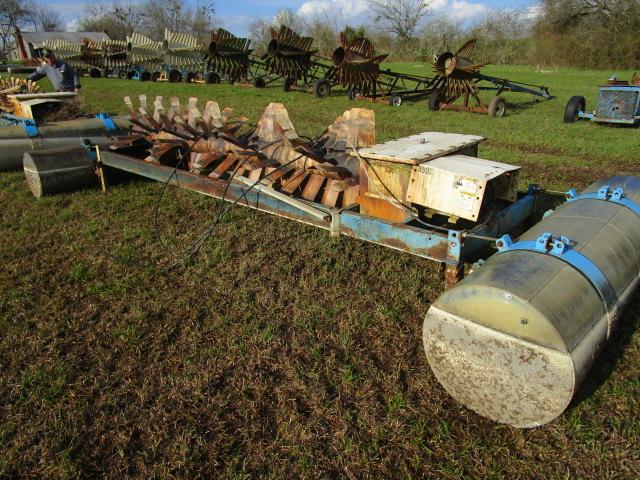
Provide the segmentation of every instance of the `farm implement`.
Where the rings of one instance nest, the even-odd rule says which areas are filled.
[[[257,81],[259,86],[263,86],[264,78],[267,74],[265,63],[255,57],[250,48],[250,39],[238,37],[221,28],[212,32],[205,61],[206,69],[204,75],[206,84],[218,84],[224,79],[231,84],[253,85]]]
[[[317,55],[317,50],[312,50],[313,38],[301,36],[283,24],[278,31],[271,29],[272,38],[268,44],[267,51],[262,57],[267,71],[271,74],[271,78],[259,86],[263,86],[278,79],[283,79],[283,91],[297,90],[313,91],[315,95],[322,98],[328,96],[331,89],[331,85],[326,78],[331,68],[330,61]]]
[[[380,65],[389,55],[376,55],[373,44],[366,38],[358,38],[350,42],[346,41],[343,32],[340,36],[340,45],[334,52],[332,56],[333,69],[328,73],[327,79],[334,84],[341,85],[347,89],[347,95],[352,99],[361,99],[378,102],[386,102],[394,106],[399,106],[404,99],[415,99],[426,98],[437,89],[439,80],[435,78],[421,77],[398,73],[387,70],[381,70]]]
[[[441,384],[456,400],[489,419],[524,428],[549,423],[566,409],[640,280],[640,178],[616,176],[596,182],[580,193],[570,189],[564,196],[554,196],[558,206],[517,238],[511,238],[532,222],[537,202],[548,193],[531,184],[525,191],[518,191],[519,167],[477,157],[482,137],[449,133],[425,132],[377,144],[374,111],[358,108],[349,109],[316,138],[299,136],[282,104],[270,104],[255,124],[210,100],[201,110],[194,98],[185,106],[173,97],[167,107],[159,96],[151,103],[142,95],[137,106],[126,97],[132,128],[129,136],[102,147],[26,152],[23,167],[28,185],[36,197],[97,183],[96,171],[108,175],[111,168],[162,182],[164,190],[172,185],[219,199],[211,225],[173,266],[196,254],[230,208],[240,205],[319,227],[334,236],[345,235],[440,262],[448,289],[431,305],[423,323],[423,343],[430,366]],[[464,263],[476,261],[464,279]]]
[[[437,89],[429,95],[429,109],[433,111],[440,110],[451,110],[468,111],[487,114],[491,117],[502,117],[506,112],[506,103],[501,94],[507,92],[527,93],[545,99],[554,98],[549,94],[548,87],[512,81],[482,74],[480,70],[486,63],[475,63],[471,58],[476,46],[476,39],[468,41],[454,53],[447,51],[443,52],[436,56],[434,63],[434,69],[437,75]],[[487,104],[480,99],[479,93],[484,90],[492,91],[496,93]],[[462,98],[462,104],[456,102]]]
[[[33,81],[14,78],[6,79],[0,78],[0,171],[20,168],[24,153],[28,151],[81,145],[84,140],[101,145],[114,142],[114,135],[124,135],[129,127],[128,118],[112,118],[101,113],[94,118],[85,118],[61,121],[49,121],[51,115],[59,114],[78,95],[74,93],[42,93]]]
[[[573,96],[568,102],[565,109],[564,118],[564,123],[572,123],[582,119],[587,119],[597,123],[628,125],[634,126],[640,124],[640,77],[635,73],[630,82],[617,80],[614,75],[605,85],[600,87],[596,110],[592,112],[586,112],[586,99],[582,96]]]

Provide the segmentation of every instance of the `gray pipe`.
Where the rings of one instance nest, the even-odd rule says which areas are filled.
[[[86,148],[79,146],[72,148],[63,148],[26,152],[24,156],[23,167],[27,183],[34,196],[38,198],[66,191],[75,191],[84,187],[97,185],[98,181],[93,160]]]
[[[39,137],[29,138],[23,128],[19,126],[8,126],[0,128],[0,171],[18,169],[22,167],[24,153],[38,150],[79,146],[85,138],[98,145],[104,145],[113,142],[112,135],[125,135],[130,127],[130,123],[127,117],[114,117],[113,120],[118,130],[114,132],[108,132],[100,119],[83,119],[53,122],[38,127]]]
[[[592,194],[604,186],[623,188],[624,197],[631,207],[615,202],[613,196],[602,198],[581,198],[565,204],[522,235],[515,245],[492,257],[456,286],[439,297],[429,310],[424,321],[423,338],[428,361],[437,379],[455,399],[483,416],[518,427],[532,427],[550,422],[566,409],[603,343],[607,340],[625,304],[640,280],[640,177],[612,177],[589,186],[585,191]],[[547,232],[566,237],[568,248],[541,251],[531,247]],[[503,240],[500,248],[509,243]]]

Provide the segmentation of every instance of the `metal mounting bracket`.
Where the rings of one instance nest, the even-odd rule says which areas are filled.
[[[572,189],[566,192],[567,197],[567,202],[571,202],[583,199],[592,199],[612,202],[628,208],[640,217],[640,204],[634,202],[627,197],[624,196],[624,190],[620,187],[616,187],[612,189],[608,186],[603,186],[595,193],[590,193],[578,194],[576,190]]]
[[[96,118],[102,121],[105,127],[108,132],[116,132],[118,129],[115,123],[111,117],[108,114],[104,113],[97,113]]]
[[[24,129],[29,139],[30,138],[35,138],[39,136],[39,132],[35,120],[27,118],[16,116],[12,114],[2,114],[0,117],[0,124],[3,124],[20,126]]]
[[[573,242],[565,236],[555,236],[550,232],[546,232],[536,240],[521,241],[514,243],[509,235],[505,235],[499,239],[496,243],[498,250],[496,255],[516,250],[525,251],[529,251],[553,256],[565,262],[574,268],[584,276],[594,287],[603,301],[606,311],[611,313],[617,298],[615,291],[606,277],[598,267],[589,258],[573,249],[571,245]]]

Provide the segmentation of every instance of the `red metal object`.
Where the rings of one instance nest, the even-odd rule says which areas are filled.
[[[20,28],[16,28],[15,30],[15,34],[16,44],[17,44],[20,57],[21,60],[27,60],[30,58],[29,57],[24,46],[23,39],[23,38],[19,29]]]

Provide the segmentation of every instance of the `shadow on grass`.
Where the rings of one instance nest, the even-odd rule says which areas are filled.
[[[602,386],[619,364],[630,344],[633,336],[640,326],[640,291],[636,289],[618,320],[609,339],[597,356],[594,363],[589,370],[585,379],[577,391],[568,409],[572,409],[590,397]]]
[[[558,97],[552,97],[548,99],[544,99],[535,97],[529,101],[514,103],[507,102],[507,108],[506,115],[518,115],[527,112],[532,108],[543,103],[550,101],[558,101]],[[561,118],[559,117],[558,123],[561,123]]]

